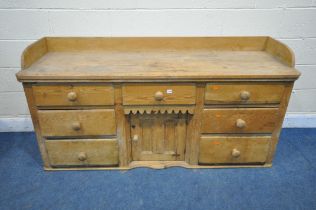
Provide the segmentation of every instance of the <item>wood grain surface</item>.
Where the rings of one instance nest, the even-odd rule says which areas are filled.
[[[225,108],[223,109],[204,109],[202,116],[202,133],[272,133],[278,121],[279,117],[279,112],[278,108]],[[245,121],[245,126],[241,128],[236,125],[238,119]]]
[[[122,89],[123,101],[123,105],[157,105],[184,104],[188,105],[195,104],[195,84],[156,84],[158,83],[146,84],[137,83],[135,84],[127,84],[123,85]],[[155,94],[158,92],[162,93],[162,100],[155,100]]]
[[[205,100],[205,104],[275,104],[280,102],[283,95],[284,89],[284,85],[280,84],[267,83],[261,84],[263,83],[227,83],[229,84],[223,83],[210,83],[206,85]],[[245,100],[242,99],[241,94],[245,92],[249,93],[249,99]]]
[[[117,140],[113,139],[89,139],[81,140],[71,139],[73,140],[65,139],[61,140],[46,140],[46,147],[50,163],[53,166],[113,166],[118,165],[118,147]],[[84,158],[79,159],[82,154]]]
[[[96,110],[39,110],[38,113],[39,122],[43,137],[44,136],[51,136],[49,137],[58,136],[83,136],[110,135],[116,135],[115,111],[111,109],[100,109]],[[74,129],[73,126],[78,126],[79,123],[79,129]]]
[[[65,80],[113,80],[124,81],[128,80],[179,79],[201,80],[219,78],[232,79],[245,78],[294,79],[300,75],[293,67],[294,58],[289,49],[284,45],[267,37],[228,37],[184,38],[177,38],[63,38],[47,38],[46,42],[42,41],[38,44],[30,47],[23,55],[25,62],[21,65],[28,68],[24,71],[19,72],[17,76],[20,81],[36,79]],[[41,44],[48,49],[46,54],[32,58],[32,52],[37,52],[32,48],[38,48]]]
[[[244,163],[263,163],[266,161],[268,153],[271,140],[271,136],[248,136],[250,137],[242,136],[202,136],[200,144],[199,163],[205,164]],[[234,157],[233,155],[233,151],[238,151],[241,155]]]
[[[136,115],[131,115],[131,128],[132,150],[132,154],[133,160],[139,161],[144,160],[152,161],[155,160],[160,160],[164,161],[169,160],[184,160],[184,156],[186,137],[186,121],[187,116],[184,114],[174,114],[142,115],[138,114]]]
[[[33,90],[35,101],[37,106],[81,106],[114,105],[114,88],[110,85],[99,85],[93,84],[95,85],[69,84],[63,85],[37,85],[33,86]],[[70,94],[75,94],[74,100],[70,100],[68,96]]]

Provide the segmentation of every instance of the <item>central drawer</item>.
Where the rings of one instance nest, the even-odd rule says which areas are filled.
[[[275,128],[279,118],[279,108],[227,108],[217,109],[213,109],[204,109],[202,115],[202,133],[271,133]]]
[[[116,135],[115,111],[111,109],[97,109],[93,110],[38,110],[38,118],[41,131],[42,135],[47,137],[52,136],[84,136],[107,135]]]
[[[50,163],[53,166],[111,166],[118,165],[118,147],[117,140],[113,139],[92,139],[78,140],[75,139],[71,140],[47,140],[45,143]]]
[[[126,84],[122,86],[123,104],[126,105],[160,105],[168,104],[166,105],[177,104],[187,105],[190,104],[195,104],[195,95],[196,89],[194,84],[145,84],[139,83],[141,84]]]

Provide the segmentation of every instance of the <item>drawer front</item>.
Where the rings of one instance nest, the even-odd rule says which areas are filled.
[[[136,84],[125,84],[122,89],[123,99],[123,105],[149,105],[170,104],[195,104],[195,91],[196,89],[194,84]]]
[[[270,136],[264,136],[242,137],[213,136],[209,137],[201,137],[200,145],[199,162],[201,164],[216,164],[227,163],[225,164],[234,163],[265,163],[269,150],[270,146],[271,138]]]
[[[45,144],[47,151],[50,163],[53,166],[111,166],[118,165],[118,145],[116,140],[112,139],[100,139],[96,140],[88,139],[83,140],[46,140]]]
[[[279,110],[276,108],[229,108],[225,109],[204,109],[202,116],[202,132],[205,133],[271,133],[274,129],[279,119]]]
[[[39,123],[42,135],[47,137],[52,136],[81,136],[108,135],[116,135],[116,130],[115,115],[114,110],[99,109],[97,110],[53,110],[42,110],[38,111],[38,115]]]
[[[93,86],[83,85],[72,85],[58,86],[48,85],[46,86],[33,86],[33,91],[35,102],[37,106],[68,106],[101,105],[114,105],[114,91],[112,86],[108,85],[97,85]]]
[[[206,84],[205,101],[206,104],[249,104],[280,103],[284,90],[284,85],[258,84],[242,84],[239,83],[235,84]]]

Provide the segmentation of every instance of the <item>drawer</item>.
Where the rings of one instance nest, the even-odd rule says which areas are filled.
[[[270,136],[261,136],[243,137],[235,136],[237,137],[225,136],[202,136],[200,142],[199,164],[219,164],[223,163],[227,164],[234,163],[265,163],[269,150],[270,146],[271,138]]]
[[[225,108],[221,109],[204,109],[202,116],[202,132],[205,133],[272,133],[276,125],[279,120],[279,112],[278,108]]]
[[[75,140],[46,140],[45,143],[50,163],[53,166],[111,166],[118,165],[118,144],[116,140],[112,139],[91,139],[79,140],[73,139]]]
[[[126,84],[122,87],[123,101],[123,105],[145,105],[174,104],[195,104],[195,95],[196,89],[194,84]]]
[[[278,84],[280,85],[270,84],[243,84],[237,83],[235,84],[207,84],[205,94],[205,104],[252,104],[279,103],[282,97],[284,90],[284,85]]]
[[[96,85],[92,86],[86,85],[48,85],[46,86],[33,86],[33,91],[35,102],[37,106],[82,106],[87,105],[85,106],[92,105],[114,105],[114,91],[112,85]]]
[[[116,135],[115,111],[111,109],[98,109],[96,110],[42,110],[38,111],[38,118],[42,136],[78,136],[111,135]]]

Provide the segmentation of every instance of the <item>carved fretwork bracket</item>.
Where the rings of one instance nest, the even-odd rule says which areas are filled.
[[[194,114],[195,106],[128,106],[124,107],[124,113],[128,115],[129,114],[138,114],[136,113],[143,114],[166,114],[164,113],[173,114],[180,114],[178,113],[186,114],[186,113],[190,114]]]

